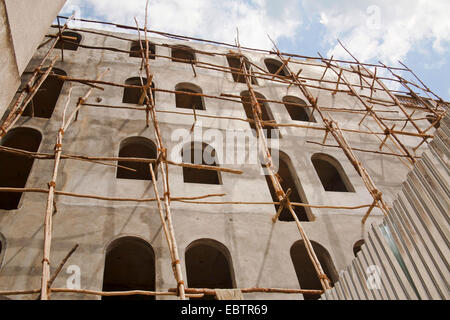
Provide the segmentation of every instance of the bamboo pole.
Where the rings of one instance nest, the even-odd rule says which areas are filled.
[[[160,165],[159,168],[160,168],[163,182],[164,196],[164,204],[166,213],[167,225],[172,246],[172,265],[174,268],[174,274],[177,282],[178,294],[181,300],[185,300],[186,296],[184,289],[185,287],[180,264],[181,262],[179,257],[176,239],[172,221],[172,217],[170,207],[170,196],[167,167],[167,163],[163,163],[166,165]],[[162,159],[166,160],[167,149],[163,145],[162,138],[155,110],[155,105],[152,94],[148,95],[146,91],[144,91],[146,98],[146,103],[149,108],[157,139],[158,150]],[[147,55],[142,57],[142,62],[144,66],[147,77],[147,81],[151,82],[152,76],[149,65],[148,56],[148,51]],[[144,32],[146,42],[147,44],[147,20],[148,2],[147,0],[145,13],[146,17]],[[137,29],[138,29],[139,41],[141,41],[140,31],[138,25],[137,19],[135,18]]]
[[[50,291],[58,293],[75,293],[92,295],[103,296],[128,296],[133,295],[156,296],[176,296],[177,294],[176,292],[160,291],[149,291],[141,290],[119,291],[101,291],[81,289],[56,288],[55,288],[51,288]],[[186,297],[195,298],[199,298],[203,297],[203,294],[187,294]]]
[[[0,138],[4,136],[16,122],[22,113],[24,109],[34,96],[52,69],[58,57],[57,56],[52,59],[47,71],[40,79],[35,82],[41,70],[52,53],[59,38],[55,38],[55,39],[47,52],[38,67],[33,71],[32,75],[28,81],[25,86],[26,90],[22,91],[13,106],[10,112],[5,120],[0,127]],[[68,22],[74,19],[74,14],[69,17],[64,17],[67,19],[65,24],[60,30],[61,33],[67,28]]]
[[[323,122],[335,139],[357,171],[360,175],[367,189],[377,203],[381,204],[379,207],[385,216],[389,213],[389,208],[382,198],[382,194],[376,187],[373,181],[368,173],[356,156],[344,136],[337,123],[326,118],[318,106],[317,101],[305,86],[303,86],[301,82],[294,78],[299,88],[307,98],[315,109],[319,114]],[[356,95],[358,95],[351,85],[346,79],[343,73],[337,72],[330,63],[330,69],[334,71]],[[292,76],[294,74],[287,65],[286,67]],[[364,101],[360,99],[368,110],[370,109]],[[368,210],[372,211],[373,207]],[[276,47],[275,42],[274,45]]]
[[[378,125],[382,130],[384,130],[387,135],[389,135],[389,138],[394,139],[396,143],[395,145],[407,155],[412,164],[414,164],[415,160],[413,156],[406,147],[399,139],[396,134],[399,131],[391,131],[390,129],[377,115],[362,97],[358,93],[353,87],[351,83],[347,80],[344,74],[342,74],[341,78],[343,81],[351,91],[358,99],[364,106]],[[338,74],[333,65],[329,68]],[[407,134],[410,135],[410,133]]]
[[[160,35],[171,38],[182,40],[193,40],[213,44],[220,45],[233,48],[238,49],[238,45],[222,42],[209,40],[193,37],[191,37],[153,30],[147,30],[148,33],[152,33]],[[73,20],[99,24],[108,25],[127,30],[144,31],[144,28],[138,28],[134,26],[125,25],[91,19],[77,18]],[[283,56],[321,61],[321,58],[290,53],[280,52]],[[272,50],[256,49],[258,48],[241,47],[240,50],[252,51],[257,52],[276,55],[278,53]],[[355,64],[357,65],[357,63],[350,61],[343,60],[339,60],[335,59],[334,61],[340,63],[345,63],[350,65]],[[376,66],[380,67],[379,65],[367,63],[362,63],[361,65],[372,67]],[[395,67],[392,69],[402,71],[407,71],[406,68]],[[67,17],[59,15],[59,17],[67,19]]]
[[[63,139],[65,133],[83,104],[94,90],[94,88],[89,89],[85,95],[79,99],[75,109],[68,118],[66,123],[66,113],[70,102],[72,87],[69,90],[67,101],[63,111],[63,117],[61,126],[57,134],[55,149],[55,155],[52,179],[49,183],[49,187],[44,224],[44,245],[42,265],[41,292],[41,300],[48,300],[49,298],[48,284],[50,279],[50,255],[52,235],[52,216],[54,205],[54,200],[56,184],[62,151]],[[104,76],[105,73],[109,71],[109,69],[105,69],[97,78],[99,79]]]
[[[26,107],[32,100],[35,95],[38,91],[41,86],[47,78],[52,70],[55,63],[58,57],[56,55],[52,60],[49,66],[43,75],[39,78],[35,84],[31,85],[35,78],[32,76],[26,85],[26,90],[22,92],[3,123],[0,128],[0,138],[4,136],[14,125],[18,120],[24,111]],[[26,92],[28,94],[25,98]]]
[[[303,229],[301,224],[288,199],[274,171],[273,163],[269,148],[268,147],[267,142],[262,129],[261,118],[261,108],[251,83],[251,78],[247,71],[245,63],[241,63],[241,67],[242,67],[249,93],[250,93],[252,110],[257,132],[257,137],[263,146],[263,155],[268,173],[276,194],[280,202],[285,201],[285,205],[289,210],[295,221],[301,237],[305,244],[305,248],[318,276],[320,282],[324,290],[331,289],[330,281],[324,272],[310,242]],[[239,34],[237,37],[237,46],[242,60],[242,52],[240,51]],[[286,63],[286,68],[288,64]]]
[[[296,294],[323,294],[323,290],[298,289],[294,289],[272,288],[260,288],[257,287],[253,288],[248,288],[234,289],[239,290],[243,293],[275,293]],[[216,295],[215,289],[203,288],[186,288],[186,293],[201,293],[207,295]],[[174,292],[176,288],[171,288],[167,291]]]
[[[44,245],[42,265],[41,292],[41,300],[49,300],[49,292],[48,292],[50,277],[50,256],[52,229],[52,218],[54,199],[54,194],[58,173],[60,158],[62,151],[62,147],[65,123],[65,114],[71,98],[72,86],[69,91],[66,104],[63,113],[63,118],[61,127],[57,135],[55,147],[55,158],[52,179],[49,184],[49,188],[44,223]]]

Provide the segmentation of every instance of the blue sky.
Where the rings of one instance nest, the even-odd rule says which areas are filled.
[[[395,67],[399,59],[415,71],[428,86],[445,100],[450,101],[450,25],[449,20],[450,0],[398,0],[394,2],[390,0],[356,0],[230,0],[226,1],[210,0],[150,0],[149,13],[149,26],[153,29],[214,40],[233,43],[238,27],[241,44],[245,46],[272,49],[267,34],[274,40],[282,51],[304,55],[317,56],[318,50],[323,56],[350,59],[338,44],[337,39],[341,40],[360,61],[375,63],[379,61]],[[134,16],[143,24],[146,0],[68,0],[61,13],[69,15],[75,10],[78,17],[91,18],[130,25],[134,25]],[[98,29],[100,25],[89,25]]]

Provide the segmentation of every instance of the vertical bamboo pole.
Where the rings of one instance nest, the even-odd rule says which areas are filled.
[[[56,140],[54,155],[55,155],[54,165],[52,179],[49,183],[49,190],[46,208],[46,211],[44,223],[44,247],[42,264],[41,293],[41,300],[48,300],[49,298],[50,265],[50,256],[52,229],[52,218],[54,198],[54,194],[62,150],[62,144],[63,142],[65,114],[71,98],[72,87],[71,87],[68,94],[61,127],[58,132]]]
[[[147,97],[146,102],[150,112],[155,130],[157,145],[162,161],[165,165],[158,166],[160,167],[163,182],[164,196],[164,202],[166,214],[168,232],[170,237],[171,247],[169,245],[169,251],[171,249],[172,265],[177,283],[178,293],[181,300],[186,300],[185,286],[182,274],[179,255],[174,231],[170,206],[170,196],[167,166],[167,150],[163,145],[162,136],[156,115],[154,99],[152,94],[148,95],[144,89],[144,93]],[[147,81],[151,83],[153,76],[150,71],[148,53],[148,49],[147,47],[145,56],[142,57],[147,77]],[[146,20],[144,29],[146,45],[148,48],[147,33],[147,21],[148,1],[147,1],[145,13]],[[136,17],[135,19],[140,41],[140,31]],[[143,89],[146,87],[143,84]]]
[[[49,292],[48,283],[50,279],[50,255],[52,235],[52,216],[54,205],[54,198],[59,166],[61,157],[64,133],[65,133],[84,102],[90,95],[94,89],[94,88],[89,89],[87,93],[83,97],[78,100],[77,106],[71,114],[66,123],[65,118],[70,99],[72,89],[70,87],[67,101],[63,113],[62,124],[58,132],[55,147],[54,165],[52,179],[49,183],[49,190],[44,221],[44,247],[42,265],[41,292],[41,300],[49,300]],[[96,79],[98,80],[110,69],[107,69]]]
[[[262,127],[261,120],[261,108],[255,93],[251,84],[251,76],[246,67],[245,63],[241,63],[247,86],[250,93],[252,109],[255,122],[255,126],[258,132],[257,137],[258,141],[263,144],[264,159],[267,160],[266,165],[269,175],[277,196],[280,202],[284,201],[285,205],[288,209],[293,217],[294,221],[295,221],[301,237],[304,242],[307,253],[314,267],[324,291],[331,289],[330,281],[325,273],[305,232],[304,231],[302,226],[288,198],[282,188],[278,178],[275,174],[273,164],[273,162]],[[240,48],[239,40],[237,40],[237,45],[239,49],[240,59],[244,59]]]

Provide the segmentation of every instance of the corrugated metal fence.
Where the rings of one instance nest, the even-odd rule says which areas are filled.
[[[322,297],[323,300],[370,299],[447,299],[449,295],[449,214],[450,183],[449,176],[450,134],[450,117],[446,116],[441,122],[440,127],[421,160],[417,162],[405,181],[389,215],[380,226],[372,225],[364,244],[351,265],[340,273],[340,279],[332,290],[328,290]]]

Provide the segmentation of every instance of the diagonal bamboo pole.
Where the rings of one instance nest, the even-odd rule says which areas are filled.
[[[309,90],[296,78],[294,78],[299,88],[320,116],[325,126],[334,137],[337,142],[355,168],[360,175],[368,190],[376,202],[380,202],[380,208],[386,216],[390,209],[382,198],[382,193],[379,191],[368,173],[356,156],[344,136],[337,123],[326,118],[317,103],[317,99],[314,98]],[[351,90],[354,87],[350,87],[343,73],[336,71],[333,66],[330,65],[330,69],[334,71],[348,85]],[[286,67],[290,74],[294,75],[288,64]],[[281,59],[283,58],[278,50],[278,54]],[[370,213],[375,205],[369,209],[369,213]],[[272,44],[276,47],[275,43]]]
[[[302,239],[304,241],[306,250],[318,276],[320,282],[324,290],[327,290],[331,288],[331,283],[327,276],[324,272],[311,244],[296,214],[293,209],[291,204],[282,187],[278,178],[275,174],[272,157],[262,128],[261,117],[261,108],[251,83],[251,78],[249,73],[246,68],[245,63],[241,63],[250,95],[252,108],[258,140],[263,146],[262,152],[265,160],[265,165],[267,169],[276,194],[280,202],[284,202],[285,207],[289,210],[296,224]],[[237,46],[239,49],[240,55],[242,58],[242,53],[240,49],[239,39],[237,37]]]

